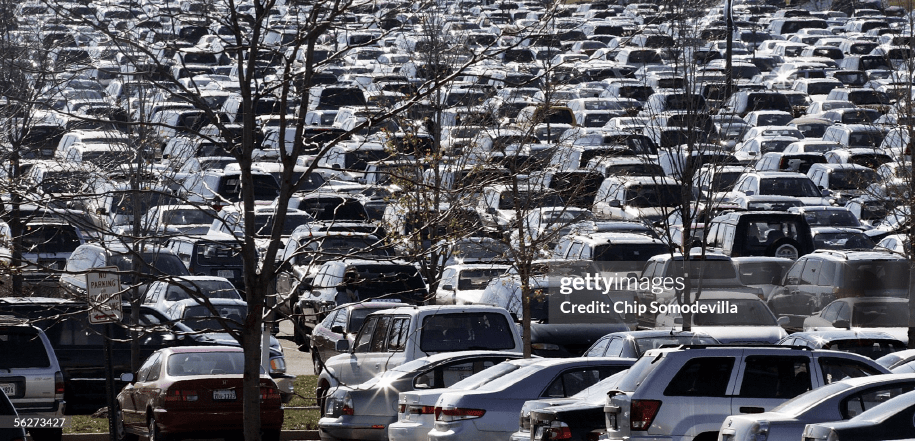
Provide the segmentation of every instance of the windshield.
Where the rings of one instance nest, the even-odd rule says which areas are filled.
[[[871,249],[876,245],[868,236],[861,232],[839,232],[835,233],[819,233],[814,236],[815,249],[833,249],[837,250],[846,249]]]
[[[490,269],[469,269],[461,272],[458,279],[458,290],[479,290],[484,289],[489,282],[495,277],[499,276],[505,272],[505,268],[494,268]]]
[[[810,226],[855,227],[860,227],[860,223],[852,212],[845,210],[817,210],[813,211],[805,211],[804,215],[807,222]]]
[[[172,209],[163,212],[161,223],[164,225],[194,225],[211,224],[216,215],[214,210],[198,208],[190,208],[186,209]]]
[[[507,191],[501,193],[499,201],[499,210],[512,210],[516,208],[526,209],[530,209],[542,207],[563,206],[563,201],[557,194],[551,194],[537,193],[522,191],[518,193],[518,199],[514,198],[512,193]]]
[[[635,185],[631,186],[626,189],[626,196],[627,204],[633,207],[645,208],[650,207],[669,207],[678,206],[680,202],[678,195],[681,187],[672,185],[661,185],[650,184],[646,185]]]
[[[221,331],[225,328],[216,317],[220,317],[227,320],[226,325],[233,329],[239,329],[243,320],[247,313],[247,307],[243,304],[236,304],[222,305],[218,304],[212,306],[218,314],[214,314],[207,306],[201,305],[190,306],[185,309],[181,318],[183,323],[196,331],[211,330]]]
[[[857,303],[853,311],[852,322],[852,326],[867,327],[907,327],[908,314],[906,309],[901,303],[895,302],[876,302],[874,303]],[[904,280],[907,284],[908,279]]]
[[[240,351],[236,352],[204,352],[178,353],[170,355],[167,362],[167,372],[169,376],[214,375],[240,375],[244,373],[244,354]]]
[[[765,195],[776,195],[798,197],[819,197],[822,195],[813,182],[808,178],[783,178],[763,179],[760,183],[760,194]]]

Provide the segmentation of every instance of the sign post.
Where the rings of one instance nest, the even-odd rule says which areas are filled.
[[[123,312],[121,302],[121,289],[117,267],[104,267],[86,274],[86,284],[89,306],[89,323],[94,324],[105,324],[104,349],[106,384],[106,392],[109,426],[109,437],[111,441],[117,441],[115,394],[111,355],[112,323],[117,323],[123,318]]]

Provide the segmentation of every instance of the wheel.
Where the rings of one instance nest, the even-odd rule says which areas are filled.
[[[321,370],[322,363],[321,363],[319,355],[312,348],[312,358],[314,366],[314,373],[315,375],[319,375],[321,373],[322,369]]]
[[[797,242],[790,239],[780,239],[768,247],[766,254],[775,257],[788,258],[796,261],[800,256],[799,249],[799,245]]]
[[[292,318],[293,330],[293,339],[294,343],[300,347],[304,346],[304,339],[301,331],[300,330],[300,325],[297,318]]]
[[[123,413],[120,406],[116,405],[114,415],[115,419],[115,423],[116,437],[117,441],[137,441],[139,437],[135,434],[128,433],[124,424],[123,417]]]
[[[330,385],[324,384],[320,384],[316,389],[316,398],[317,404],[319,408],[320,414],[323,417],[325,414],[325,399]]]
[[[148,436],[148,441],[168,441],[169,437],[161,433],[158,427],[154,416],[151,415],[149,419]]]

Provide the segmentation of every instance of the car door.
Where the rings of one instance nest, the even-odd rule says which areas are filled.
[[[406,316],[397,316],[392,319],[392,322],[386,337],[385,350],[389,353],[384,370],[388,370],[403,364],[408,361],[405,351],[409,337],[410,326],[411,322],[410,317]]]
[[[731,414],[742,414],[761,413],[770,410],[785,401],[812,389],[813,381],[809,357],[805,356],[765,355],[746,355],[739,366],[738,379],[739,388],[731,401]]]
[[[364,377],[361,361],[365,360],[371,349],[372,339],[381,316],[371,316],[368,317],[357,335],[351,352],[348,353],[349,357],[345,362],[340,362],[333,366],[339,374],[338,380],[344,383],[350,383],[357,384],[365,380],[359,380]]]
[[[141,400],[138,395],[139,393],[138,385],[145,383],[149,374],[151,368],[161,355],[157,353],[148,358],[139,369],[133,382],[125,386],[121,392],[122,399],[120,401],[122,412],[122,417],[125,425],[145,427],[145,407],[140,406]]]

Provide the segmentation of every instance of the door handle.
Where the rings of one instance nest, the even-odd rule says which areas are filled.
[[[750,414],[757,413],[762,413],[766,411],[761,407],[739,407],[740,414],[741,413],[746,413]]]

